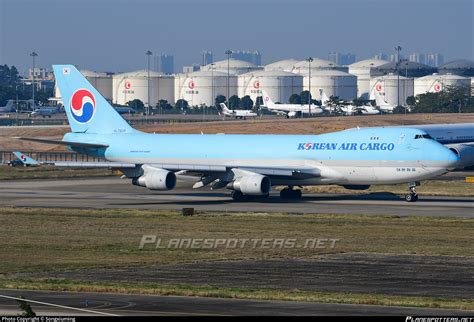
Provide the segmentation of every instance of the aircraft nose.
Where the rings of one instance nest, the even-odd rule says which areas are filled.
[[[444,151],[443,152],[445,156],[446,166],[447,169],[451,170],[455,169],[460,160],[460,158],[457,153],[443,146]]]

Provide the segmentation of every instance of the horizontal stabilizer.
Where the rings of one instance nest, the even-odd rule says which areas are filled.
[[[51,144],[62,145],[73,147],[95,148],[107,148],[108,146],[109,145],[92,143],[75,142],[71,142],[59,140],[39,139],[39,138],[17,137],[12,137],[15,139],[30,141],[47,144]]]

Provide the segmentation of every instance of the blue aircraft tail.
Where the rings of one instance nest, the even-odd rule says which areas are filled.
[[[116,111],[107,101],[87,80],[73,65],[53,65],[54,76],[58,87],[72,132],[105,134],[116,133],[124,133],[133,132],[134,130]]]
[[[26,155],[21,152],[17,151],[13,152],[13,154],[25,165],[39,165],[39,162],[30,157]]]

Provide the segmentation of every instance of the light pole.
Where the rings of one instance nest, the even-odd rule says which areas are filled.
[[[308,57],[306,60],[308,63],[308,69],[309,73],[308,74],[309,90],[308,101],[309,115],[311,118],[311,63],[313,60],[313,58],[312,57]]]
[[[32,91],[33,109],[34,111],[35,105],[35,59],[38,55],[37,53],[33,51],[30,55],[32,58],[33,71],[32,72]]]
[[[215,106],[215,102],[214,85],[214,68],[215,64],[213,63],[211,63],[211,102],[212,106]]]
[[[395,46],[395,51],[397,52],[396,61],[397,82],[397,107],[400,106],[400,77],[399,72],[400,56],[400,52],[402,49],[402,47],[401,46],[397,46],[396,48]],[[405,112],[406,114],[406,109]]]
[[[147,107],[147,114],[149,117],[150,113],[150,58],[153,53],[149,50],[145,53],[147,56],[148,63],[147,66],[147,94],[148,98]]]
[[[229,85],[230,67],[230,58],[232,54],[232,52],[231,50],[227,50],[225,53],[227,56],[227,96],[226,98],[228,106],[230,109],[229,94],[229,89],[230,83]]]

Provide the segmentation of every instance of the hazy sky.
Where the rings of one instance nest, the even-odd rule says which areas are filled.
[[[181,66],[200,62],[202,49],[212,50],[215,60],[224,59],[226,49],[259,50],[262,54],[264,63],[286,58],[303,58],[311,56],[327,59],[328,52],[333,51],[356,53],[358,60],[373,56],[377,52],[392,52],[395,45],[402,45],[404,55],[414,52],[430,53],[437,52],[444,54],[446,60],[461,58],[473,59],[473,0],[406,0],[402,1],[376,0],[335,0],[321,1],[299,0],[286,1],[254,0],[203,0],[155,0],[0,0],[0,64],[16,65],[22,73],[32,64],[29,55],[34,49],[39,55],[37,64],[48,68],[55,63],[71,63],[83,68],[102,71],[128,71],[147,67],[145,51],[149,49],[155,53],[166,52],[175,56],[175,70],[180,72]]]

